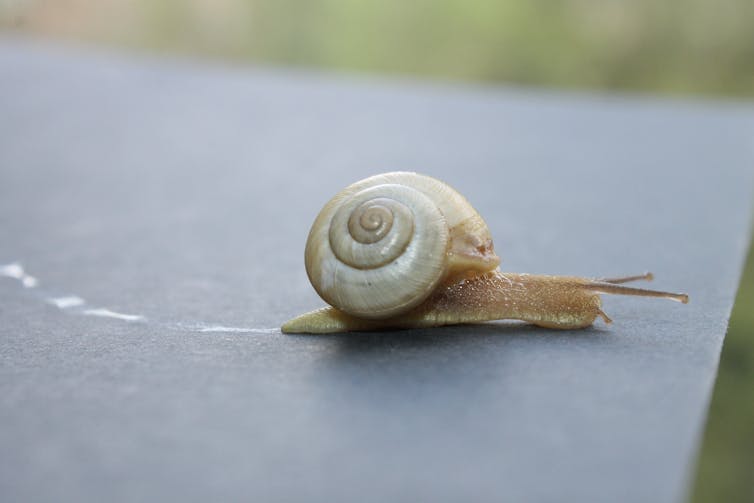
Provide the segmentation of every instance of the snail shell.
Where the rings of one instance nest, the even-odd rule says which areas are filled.
[[[685,294],[626,287],[622,283],[652,279],[651,273],[608,279],[502,273],[487,225],[466,199],[448,185],[431,177],[407,172],[395,172],[374,176],[350,185],[330,200],[319,213],[309,233],[305,253],[305,265],[311,283],[322,298],[331,306],[301,315],[283,324],[281,330],[286,333],[325,333],[403,328],[418,328],[506,319],[515,319],[553,329],[574,329],[588,327],[599,317],[609,324],[610,319],[601,309],[600,294],[615,294],[665,298],[686,303],[689,297]]]
[[[308,236],[305,253],[305,266],[311,283],[320,296],[329,304],[350,315],[368,319],[386,319],[409,311],[426,300],[443,280],[459,272],[495,270],[499,264],[486,223],[466,199],[447,184],[428,176],[407,172],[393,172],[374,176],[348,186],[329,201],[317,216]]]

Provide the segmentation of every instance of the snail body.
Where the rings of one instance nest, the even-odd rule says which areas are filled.
[[[548,328],[571,329],[590,326],[598,316],[611,322],[601,309],[600,293],[652,296],[687,302],[687,295],[624,287],[620,283],[641,279],[651,279],[651,274],[604,280],[573,277],[502,273],[487,224],[466,199],[447,184],[428,176],[406,172],[395,172],[373,176],[348,186],[325,205],[313,224],[306,243],[305,266],[311,283],[317,292],[330,306],[298,317],[284,324],[281,330],[286,333],[327,333],[351,331],[428,327],[504,319],[518,319]]]

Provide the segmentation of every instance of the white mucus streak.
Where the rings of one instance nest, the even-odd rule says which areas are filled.
[[[59,297],[47,299],[49,303],[50,303],[61,309],[66,309],[83,305],[85,303],[84,299],[77,296],[65,296],[63,297]]]
[[[145,318],[141,315],[135,315],[120,313],[104,308],[97,308],[95,309],[90,309],[83,311],[84,315],[112,318],[121,320],[126,321],[143,321]]]
[[[280,333],[280,328],[257,328],[199,324],[193,325],[175,324],[175,328],[204,333],[242,333],[275,334]],[[18,280],[26,288],[36,288],[40,282],[34,277],[26,273],[22,265],[18,261],[10,264],[0,265],[0,277],[6,277]],[[110,318],[130,322],[145,321],[145,317],[140,315],[121,313],[105,308],[93,308],[77,312],[84,315]],[[47,302],[62,310],[69,309],[82,306],[86,304],[85,300],[75,295],[47,298]]]
[[[20,280],[25,288],[33,288],[37,286],[38,284],[38,280],[32,276],[26,275]]]
[[[19,280],[25,288],[33,288],[39,285],[38,279],[26,273],[20,263],[16,263],[18,262],[0,266],[0,276],[7,277]]]
[[[21,279],[24,275],[24,271],[21,265],[17,263],[14,263],[0,266],[0,276],[3,276],[17,279]]]
[[[276,328],[252,328],[238,327],[216,326],[203,326],[201,327],[197,327],[196,331],[206,333],[206,332],[245,333],[276,333],[280,330]]]

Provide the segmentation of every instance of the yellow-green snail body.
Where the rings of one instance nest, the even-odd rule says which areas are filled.
[[[501,272],[488,227],[482,218],[465,198],[448,185],[431,177],[409,172],[394,172],[373,176],[346,187],[326,204],[312,225],[305,248],[305,267],[311,283],[317,292],[330,306],[297,317],[281,326],[284,333],[323,333],[429,327],[504,319],[517,319],[548,328],[571,329],[589,327],[599,315],[606,323],[611,321],[601,309],[600,293],[662,297],[686,303],[688,295],[625,287],[619,284],[640,279],[653,279],[651,274],[611,279],[593,279],[565,276],[548,276]]]

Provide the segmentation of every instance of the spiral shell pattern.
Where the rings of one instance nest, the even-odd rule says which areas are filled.
[[[443,213],[433,201],[420,190],[410,185],[378,182],[372,186],[349,187],[327,204],[313,225],[306,247],[306,268],[313,286],[326,302],[349,314],[364,318],[381,319],[409,310],[427,298],[446,273],[446,255],[449,244],[449,229]]]
[[[422,218],[431,217],[431,202],[425,199],[410,207],[401,200],[409,203],[416,196],[411,189],[396,185],[384,185],[368,189],[356,194],[339,208],[332,219],[329,231],[329,242],[335,256],[343,263],[356,269],[366,270],[384,266],[399,259],[414,238],[414,224],[415,216],[418,212]]]
[[[346,187],[325,205],[313,223],[306,244],[305,263],[308,276],[316,291],[327,303],[352,316],[370,319],[386,319],[409,311],[427,299],[444,279],[450,275],[470,270],[483,271],[495,269],[500,261],[493,251],[489,229],[482,218],[463,196],[450,186],[434,178],[410,172],[392,172],[373,176]]]

